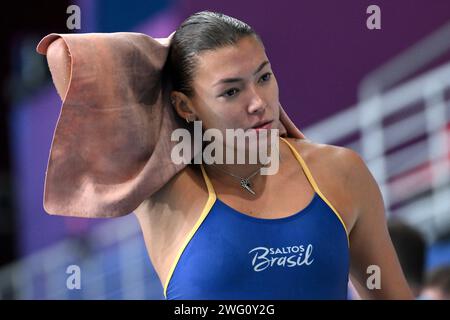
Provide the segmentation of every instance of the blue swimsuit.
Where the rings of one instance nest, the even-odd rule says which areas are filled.
[[[319,189],[308,167],[300,155],[286,139],[279,138],[287,144],[295,156],[314,190],[314,195],[307,207],[292,215],[283,218],[269,219],[251,217],[232,208],[218,198],[203,166],[201,169],[209,194],[207,202],[198,220],[182,245],[170,270],[164,286],[164,294],[167,299],[203,299],[207,300],[228,299],[245,300],[268,299],[347,299],[347,291],[349,267],[349,245],[346,227],[339,214]]]

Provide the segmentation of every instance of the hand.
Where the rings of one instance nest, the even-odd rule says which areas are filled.
[[[281,105],[279,105],[280,109],[280,121],[281,123],[285,128],[287,132],[287,136],[288,136],[299,139],[304,139],[306,138],[303,133],[299,130],[289,117]]]

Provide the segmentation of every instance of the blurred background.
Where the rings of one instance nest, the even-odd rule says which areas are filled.
[[[95,0],[63,1],[10,1],[0,20],[1,49],[0,68],[0,299],[163,299],[162,287],[149,260],[137,221],[132,214],[114,219],[86,219],[48,216],[43,209],[42,200],[45,173],[52,137],[60,110],[61,102],[52,83],[45,57],[36,53],[35,48],[40,39],[48,33],[99,32],[133,31],[145,33],[153,37],[166,37],[189,15],[202,10],[219,11],[248,23],[261,35],[280,87],[280,101],[289,115],[306,136],[317,142],[350,147],[362,155],[380,186],[383,194],[391,235],[407,278],[419,299],[450,298],[450,121],[450,2],[446,0],[345,1],[303,0],[298,1],[184,0]],[[82,273],[82,290],[68,290],[66,268],[72,264],[80,266]],[[66,28],[67,7],[74,4],[81,8],[81,30],[70,30]],[[368,30],[366,8],[374,3],[381,8],[381,30]]]

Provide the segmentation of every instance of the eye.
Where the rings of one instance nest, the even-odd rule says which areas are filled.
[[[264,80],[263,81],[263,82],[267,82],[271,77],[272,73],[269,72],[267,73],[260,77],[262,78],[259,79],[266,79]]]
[[[223,94],[223,96],[228,97],[232,97],[236,95],[239,90],[237,88],[233,88],[228,90]]]

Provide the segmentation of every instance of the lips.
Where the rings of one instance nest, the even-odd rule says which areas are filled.
[[[273,121],[274,120],[270,120],[262,122],[261,122],[252,127],[251,129],[259,130],[260,129],[270,129],[271,125]]]

